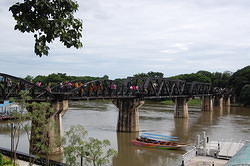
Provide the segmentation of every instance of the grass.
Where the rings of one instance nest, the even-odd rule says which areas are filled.
[[[14,166],[12,162],[9,158],[4,156],[0,153],[0,166]],[[18,166],[17,163],[16,166]]]
[[[189,106],[200,106],[201,104],[201,100],[199,99],[191,99],[188,103]],[[174,102],[171,100],[164,100],[166,101],[161,101],[162,104],[170,105],[174,105]]]

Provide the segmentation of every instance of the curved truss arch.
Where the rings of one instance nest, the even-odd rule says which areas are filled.
[[[40,87],[35,84],[21,78],[20,78],[10,75],[2,73],[0,73],[0,101],[7,100],[12,97],[16,98],[20,97],[19,95],[20,91],[24,90],[28,90],[29,92],[29,96],[31,96],[33,100],[38,100],[42,99],[43,100],[47,98],[53,98],[53,97],[52,93],[43,87]]]
[[[195,82],[187,82],[182,80],[178,80],[166,78],[150,78],[146,77],[144,78],[128,77],[127,79],[113,80],[96,80],[92,81],[80,80],[68,81],[57,85],[49,90],[44,87],[40,87],[35,84],[20,78],[6,74],[0,72],[0,100],[2,101],[10,98],[11,97],[18,97],[20,90],[29,90],[32,100],[65,100],[63,99],[72,100],[101,99],[129,98],[142,98],[147,99],[160,98],[189,97],[211,95],[217,96],[222,95],[230,95],[231,91],[225,88],[212,88],[211,84],[207,83]]]

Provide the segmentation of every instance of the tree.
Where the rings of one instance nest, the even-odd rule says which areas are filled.
[[[160,72],[155,72],[151,71],[146,74],[150,77],[157,78],[163,78],[164,74]]]
[[[30,98],[32,97],[28,96],[29,92],[30,91],[21,91],[20,94],[20,98],[16,99],[11,99],[12,102],[17,102],[20,107],[20,111],[13,114],[18,120],[15,125],[14,132],[14,136],[17,140],[14,149],[14,164],[15,166],[16,156],[16,152],[19,144],[20,130],[24,130],[27,135],[28,140],[30,144],[30,149],[29,153],[34,155],[45,154],[46,156],[47,161],[48,161],[49,155],[53,148],[59,144],[60,144],[59,136],[55,138],[50,141],[49,135],[48,133],[52,130],[56,131],[57,129],[52,118],[50,118],[54,111],[51,107],[50,103],[43,102],[37,103],[38,102],[27,103],[26,101],[32,99]],[[31,120],[31,124],[29,123],[22,123],[26,120]],[[30,166],[35,161],[30,160]],[[28,113],[27,111],[25,112],[24,110],[28,110]]]
[[[19,2],[10,7],[9,10],[11,11],[16,22],[14,29],[23,32],[34,33],[35,43],[34,50],[37,55],[41,56],[48,55],[49,48],[47,45],[57,38],[68,48],[72,47],[79,48],[83,46],[80,40],[82,29],[82,21],[74,17],[74,13],[78,10],[78,5],[76,1],[72,0],[24,0],[24,2]]]
[[[200,74],[205,76],[211,78],[213,74],[211,72],[203,70],[201,70],[196,73],[199,74]]]
[[[84,128],[83,126],[79,125],[78,126],[74,126],[69,129],[66,133],[66,142],[65,142],[67,146],[64,148],[64,152],[66,161],[66,165],[73,166],[77,166],[82,165],[82,157],[87,165],[98,166],[103,166],[109,163],[111,158],[116,154],[116,151],[111,148],[107,149],[110,145],[110,143],[107,139],[102,141],[95,138],[87,138],[87,132]],[[79,156],[81,159],[81,165],[79,162],[77,159]]]
[[[19,104],[20,110],[19,112],[13,112],[12,115],[18,119],[15,124],[11,124],[14,125],[11,127],[13,127],[11,135],[13,142],[12,146],[13,153],[13,157],[14,165],[16,165],[16,161],[17,157],[16,155],[17,149],[19,145],[20,136],[20,132],[24,127],[23,121],[27,119],[27,114],[24,113],[24,111],[26,108],[26,100],[28,100],[31,98],[28,96],[29,92],[27,91],[22,91],[18,94],[20,95],[20,99],[18,100],[16,100],[12,98],[10,99],[12,103],[13,102],[17,102]],[[14,141],[14,138],[16,138],[16,141]]]
[[[250,104],[250,84],[245,85],[241,90],[240,97],[241,102],[246,106],[249,106]]]
[[[246,84],[250,84],[250,66],[247,66],[239,70],[232,75],[229,80],[229,85],[236,90],[235,91],[236,96],[240,96],[241,90]]]
[[[147,73],[142,73],[134,74],[134,77],[139,78],[151,77],[152,78],[163,78],[164,74],[160,72],[155,72],[151,71]]]
[[[208,77],[202,74],[198,73],[192,73],[190,74],[183,74],[172,77],[170,78],[175,79],[177,79],[184,80],[188,82],[192,82],[194,81],[201,82],[210,83],[211,81],[212,80]]]
[[[31,75],[27,75],[24,79],[30,82],[32,82],[33,78],[34,79]]]
[[[107,75],[105,75],[101,78],[104,80],[109,80],[109,76]]]

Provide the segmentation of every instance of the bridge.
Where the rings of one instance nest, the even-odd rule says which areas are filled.
[[[20,98],[20,92],[23,90],[27,90],[31,98],[28,102],[50,102],[55,112],[52,117],[61,129],[61,119],[68,108],[68,101],[94,100],[107,99],[111,99],[118,109],[119,113],[117,127],[117,132],[132,132],[139,131],[139,108],[144,104],[144,100],[166,99],[170,99],[174,101],[175,105],[174,118],[188,118],[188,101],[193,98],[198,97],[202,98],[202,111],[212,111],[214,106],[224,107],[222,105],[230,105],[230,97],[231,91],[227,89],[217,88],[208,83],[194,82],[188,82],[181,80],[177,80],[166,78],[140,78],[128,77],[127,79],[117,80],[98,80],[87,82],[83,80],[77,80],[58,84],[52,87],[48,84],[42,87],[40,83],[33,83],[11,75],[0,73],[0,103],[11,98]]]

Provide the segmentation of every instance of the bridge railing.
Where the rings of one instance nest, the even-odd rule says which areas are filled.
[[[227,89],[217,88],[212,88],[211,84],[207,83],[195,82],[188,82],[181,80],[177,80],[166,78],[146,78],[128,77],[127,79],[109,80],[96,80],[88,82],[81,80],[77,80],[69,82],[60,83],[52,88],[39,86],[26,80],[9,75],[0,73],[0,101],[14,97],[20,97],[18,93],[22,90],[28,90],[30,96],[34,99],[42,99],[46,100],[53,99],[87,98],[94,97],[98,97],[100,98],[105,97],[109,98],[116,97],[150,97],[161,98],[168,97],[168,98],[180,96],[187,97],[199,96],[208,95],[214,95],[231,94]]]
[[[193,147],[192,149],[188,151],[184,154],[181,156],[181,161],[179,165],[180,166],[184,166],[186,164],[195,157],[197,156],[197,151],[196,147]]]
[[[32,97],[37,99],[40,98],[45,98],[52,97],[52,94],[50,93],[49,86],[47,89],[43,87],[41,87],[35,84],[20,78],[5,74],[1,73],[0,74],[0,100],[6,100],[12,97],[20,97],[20,93],[22,90],[26,90],[30,93],[28,95]]]

